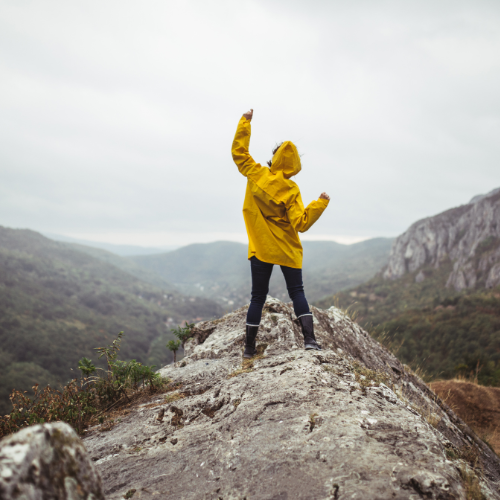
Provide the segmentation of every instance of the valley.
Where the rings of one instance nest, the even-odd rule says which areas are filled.
[[[33,231],[0,228],[0,412],[5,413],[10,409],[8,395],[12,389],[30,390],[34,384],[58,386],[79,375],[75,370],[79,359],[85,356],[98,363],[94,348],[109,343],[121,331],[125,331],[121,356],[160,367],[172,361],[172,353],[165,348],[167,340],[173,339],[170,329],[186,321],[191,322],[218,317],[222,310],[217,303],[205,298],[184,296],[168,285],[163,289],[156,287],[109,263],[91,256],[63,243],[53,241]]]

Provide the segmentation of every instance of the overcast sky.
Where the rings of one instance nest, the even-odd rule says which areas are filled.
[[[306,204],[325,190],[333,198],[325,214],[308,233],[309,238],[354,241],[367,237],[400,235],[414,221],[467,202],[472,196],[500,187],[500,1],[314,1],[231,1],[90,1],[0,0],[0,224],[115,243],[164,246],[223,239],[247,241],[241,212],[246,182],[232,162],[230,149],[238,119],[248,108],[253,107],[251,153],[258,162],[267,162],[277,141],[293,140],[302,156],[303,170],[296,178]]]

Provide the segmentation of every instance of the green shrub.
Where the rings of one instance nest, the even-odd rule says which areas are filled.
[[[154,372],[154,366],[143,365],[135,360],[123,361],[117,359],[123,332],[120,332],[112,344],[97,349],[101,357],[106,356],[108,370],[96,369],[91,360],[83,357],[77,364],[83,375],[81,379],[74,379],[59,390],[53,389],[49,386],[40,391],[38,385],[33,386],[34,396],[29,398],[26,391],[13,390],[10,397],[13,408],[10,414],[0,418],[0,438],[24,427],[44,422],[63,421],[71,425],[78,433],[82,433],[94,417],[101,415],[99,421],[104,421],[102,414],[118,403],[123,398],[128,398],[131,393],[146,389],[154,393],[162,389],[166,381],[161,378],[160,374]],[[97,371],[99,375],[90,376]]]

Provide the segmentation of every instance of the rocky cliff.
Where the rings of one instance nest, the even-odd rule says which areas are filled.
[[[447,280],[447,286],[453,287],[458,291],[468,288],[481,287],[491,288],[500,284],[500,188],[487,194],[474,197],[469,204],[454,208],[437,215],[416,222],[403,234],[397,238],[392,247],[388,266],[382,275],[387,279],[396,279],[420,269],[415,278],[418,282],[425,279],[425,272],[423,268],[427,265],[437,268],[445,262],[452,261],[453,269]]]
[[[291,307],[275,299],[268,298],[257,344],[259,354],[249,362],[242,363],[246,308],[242,308],[218,320],[196,324],[194,337],[186,344],[186,356],[180,363],[163,368],[160,373],[171,380],[169,391],[123,413],[115,426],[105,433],[96,428],[90,430],[84,441],[101,476],[106,498],[228,499],[418,499],[454,499],[477,498],[500,499],[500,460],[420,379],[338,309],[313,309],[317,337],[324,351],[303,351],[299,325]]]

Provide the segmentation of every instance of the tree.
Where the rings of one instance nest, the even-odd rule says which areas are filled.
[[[173,352],[174,362],[175,364],[176,360],[176,353],[179,348],[181,345],[181,341],[179,340],[171,340],[167,342],[166,347]]]
[[[177,337],[180,342],[181,347],[184,349],[184,345],[187,340],[191,337],[193,333],[194,323],[190,324],[186,322],[184,327],[179,326],[178,328],[172,329],[171,330],[176,337]]]

